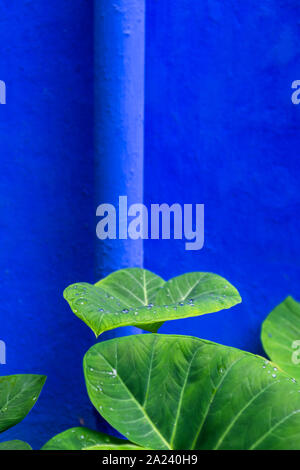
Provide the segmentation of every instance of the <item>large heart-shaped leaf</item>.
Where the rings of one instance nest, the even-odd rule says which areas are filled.
[[[261,336],[264,349],[271,359],[279,365],[279,366],[293,377],[300,381],[300,303],[296,302],[292,297],[288,297],[272,311],[263,323]]]
[[[97,337],[105,331],[122,326],[136,326],[155,333],[159,327],[165,321],[201,315],[214,312],[232,307],[241,301],[238,291],[227,281],[222,277],[209,273],[188,273],[165,282],[157,276],[143,269],[134,268],[132,269],[125,269],[112,274],[95,285],[91,285],[87,283],[80,283],[69,286],[64,292],[64,296],[74,313],[86,323],[94,332]]]
[[[51,439],[43,446],[42,450],[96,450],[93,448],[97,447],[97,450],[118,449],[130,450],[139,449],[137,446],[125,440],[121,439],[99,432],[94,431],[83,427],[76,427],[67,430],[55,436]]]
[[[13,375],[0,377],[0,433],[13,426],[24,419],[36,402],[46,379],[46,376],[25,374],[23,375]]]
[[[0,444],[0,451],[3,450],[32,450],[31,446],[25,442],[18,440],[11,440],[13,441],[8,441],[1,443]]]
[[[138,445],[155,449],[300,449],[300,385],[263,358],[232,348],[191,337],[160,335],[153,334],[118,338],[94,345],[87,353],[84,359],[84,369],[88,393],[93,404],[103,417],[120,432]]]

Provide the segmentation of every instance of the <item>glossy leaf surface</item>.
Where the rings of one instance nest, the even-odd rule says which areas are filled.
[[[98,412],[115,428],[133,442],[140,446],[153,449],[300,449],[300,385],[263,358],[232,348],[191,337],[153,334],[119,338],[96,344],[89,350],[84,359],[84,368],[87,387],[90,398]]]
[[[11,440],[13,441],[8,441],[0,443],[0,451],[3,450],[13,450],[11,451],[20,450],[32,450],[31,446],[25,442],[18,440]]]
[[[271,312],[264,322],[262,328],[262,341],[264,349],[272,361],[276,362],[283,370],[300,381],[300,303],[296,302],[292,297],[288,297]]]
[[[24,419],[36,402],[46,379],[46,376],[25,374],[23,375],[18,375],[4,376],[0,377],[0,433],[18,423]]]
[[[227,281],[222,277],[209,273],[188,273],[165,282],[153,273],[142,269],[132,268],[115,272],[95,285],[84,283],[73,284],[64,291],[64,296],[74,313],[88,325],[94,332],[97,337],[105,331],[122,326],[136,326],[154,332],[166,321],[206,314],[229,308],[235,305],[241,301],[238,291]]]
[[[51,439],[43,446],[42,450],[94,450],[94,447],[97,447],[97,450],[102,450],[122,448],[133,450],[132,449],[138,447],[125,440],[116,438],[103,433],[94,431],[83,427],[76,427],[67,430],[55,436]]]

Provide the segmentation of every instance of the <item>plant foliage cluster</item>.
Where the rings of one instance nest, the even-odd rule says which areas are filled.
[[[99,414],[125,438],[121,439],[82,427],[71,428],[54,437],[43,446],[44,450],[133,450],[152,449],[156,450],[221,449],[300,449],[300,370],[296,347],[300,345],[300,305],[289,297],[266,318],[262,330],[262,342],[270,360],[237,349],[190,336],[157,334],[158,329],[166,321],[204,315],[233,307],[241,301],[238,291],[225,279],[215,274],[198,272],[184,274],[167,281],[145,269],[129,268],[114,272],[94,285],[86,283],[73,284],[65,290],[64,296],[74,313],[90,327],[97,337],[106,331],[122,326],[136,326],[151,333],[124,337],[96,343],[86,354],[83,361],[84,376],[89,397]],[[7,429],[25,417],[38,397],[44,382],[44,376],[25,376],[0,377],[0,431]],[[29,445],[16,440],[0,444],[0,449],[30,449]]]

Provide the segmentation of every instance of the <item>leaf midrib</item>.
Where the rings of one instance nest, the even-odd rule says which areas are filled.
[[[137,400],[136,398],[123,380],[119,373],[118,377],[124,387],[132,398],[132,399],[137,406],[141,411],[150,425],[164,444],[166,445],[169,450],[172,450],[169,444],[164,437],[157,428],[143,407]],[[97,351],[97,355],[101,357],[112,370],[114,368],[113,367],[110,363],[101,353]]]
[[[183,397],[186,385],[187,385],[187,379],[188,379],[192,364],[195,357],[198,352],[202,347],[202,345],[197,348],[192,357],[189,364],[183,385],[181,391],[175,419],[173,426],[173,430],[172,435],[170,441],[171,448],[173,448],[173,445],[176,434],[179,417],[182,405]]]

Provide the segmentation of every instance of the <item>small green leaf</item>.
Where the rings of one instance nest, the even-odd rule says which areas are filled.
[[[263,358],[232,348],[191,337],[153,334],[123,337],[96,344],[86,354],[84,360],[84,371],[89,396],[96,409],[111,425],[137,445],[155,450],[164,449],[236,449],[291,449],[300,450],[300,386],[286,374],[277,370],[276,366]]]
[[[296,302],[292,297],[288,297],[272,311],[263,323],[261,336],[264,349],[273,362],[277,363],[283,370],[300,381],[300,303]]]
[[[18,423],[24,419],[36,402],[38,398],[46,379],[46,376],[25,374],[23,375],[13,375],[0,377],[0,433]]]
[[[121,439],[99,432],[94,431],[83,427],[76,427],[67,430],[55,436],[46,443],[42,448],[42,450],[95,450],[92,448],[100,446],[102,450],[122,448],[122,446],[126,449],[130,445],[134,447],[134,445],[125,440]]]
[[[8,441],[1,443],[0,444],[0,451],[3,450],[32,450],[31,446],[27,443],[19,440],[11,440],[13,441]]]
[[[165,321],[201,315],[214,312],[232,307],[241,301],[238,291],[222,277],[209,273],[188,273],[165,282],[157,276],[143,269],[134,268],[132,269],[125,269],[112,274],[94,286],[87,283],[80,283],[69,286],[64,292],[64,296],[74,313],[88,325],[94,332],[97,337],[105,331],[122,326],[134,326],[142,328],[148,331],[155,332]]]

